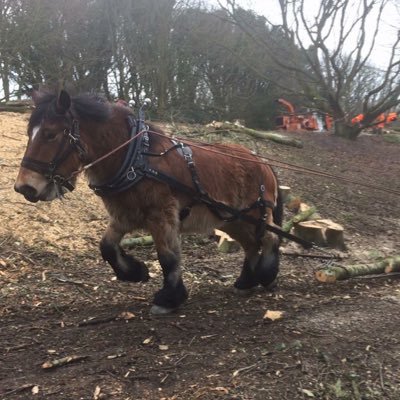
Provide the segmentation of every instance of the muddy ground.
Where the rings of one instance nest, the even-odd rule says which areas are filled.
[[[279,286],[272,292],[259,291],[248,297],[240,297],[231,289],[242,262],[242,252],[221,254],[210,237],[189,236],[183,239],[183,258],[184,278],[190,292],[190,299],[177,313],[164,317],[149,316],[151,299],[161,282],[161,274],[153,247],[139,247],[134,252],[149,264],[152,278],[146,285],[116,282],[110,267],[101,260],[97,244],[108,220],[98,198],[87,189],[83,178],[78,188],[61,202],[30,204],[13,192],[13,183],[26,140],[25,132],[26,116],[2,113],[0,117],[0,318],[0,399],[177,399],[275,399],[400,399],[400,338],[399,334],[400,278],[396,275],[353,279],[330,285],[318,283],[314,277],[314,271],[324,266],[324,260],[290,256],[282,256]],[[329,179],[300,174],[279,169],[281,184],[286,184],[307,203],[315,205],[321,215],[344,225],[347,247],[344,263],[373,262],[382,257],[399,254],[400,218],[399,198],[380,191]],[[306,144],[300,149],[244,138],[244,143],[264,155],[345,176],[354,180],[400,190],[400,145],[388,143],[380,136],[363,136],[353,143],[324,134],[308,133],[296,135]],[[45,369],[42,364],[71,356],[79,358],[63,366]],[[273,321],[262,318],[267,310],[284,311],[283,318]],[[223,140],[239,139],[236,135]]]

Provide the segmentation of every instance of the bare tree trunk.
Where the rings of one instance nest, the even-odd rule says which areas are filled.
[[[7,62],[5,60],[1,73],[1,77],[4,94],[4,99],[7,103],[10,99],[10,89],[9,74],[9,70]]]
[[[352,140],[355,140],[361,132],[363,130],[358,126],[354,125],[350,125],[344,121],[336,121],[334,125],[334,134],[341,137]]]

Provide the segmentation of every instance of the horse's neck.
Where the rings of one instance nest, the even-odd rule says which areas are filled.
[[[88,149],[88,157],[89,163],[96,163],[86,171],[87,176],[90,184],[100,184],[110,179],[117,172],[123,161],[128,147],[126,147],[114,153],[110,154],[109,153],[125,142],[129,137],[129,130],[126,118],[113,118],[105,124],[88,124],[88,126],[82,127],[82,132],[86,133],[84,139]],[[109,154],[107,157],[97,163],[95,162],[107,154]]]

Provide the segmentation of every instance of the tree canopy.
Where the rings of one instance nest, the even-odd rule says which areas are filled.
[[[306,17],[305,0],[279,0],[282,19],[280,24],[273,24],[265,17],[237,6],[234,0],[221,1],[219,9],[206,8],[197,0],[10,0],[0,0],[0,97],[6,100],[23,94],[31,87],[58,87],[71,84],[80,92],[89,91],[102,92],[109,98],[139,99],[145,96],[151,97],[155,103],[154,111],[159,117],[192,121],[244,119],[249,126],[272,128],[276,106],[274,100],[279,97],[287,97],[296,104],[319,109],[331,113],[336,121],[343,121],[343,126],[349,126],[350,117],[362,111],[365,115],[364,126],[371,123],[380,113],[399,104],[399,40],[393,45],[391,62],[383,71],[370,66],[370,54],[368,47],[374,44],[366,40],[367,33],[379,29],[380,13],[388,0],[357,0],[323,1],[312,20]],[[354,31],[358,32],[356,47],[350,50],[343,44]],[[360,6],[354,19],[348,22],[349,6],[358,2]],[[337,43],[332,47],[327,40],[334,29],[339,34]],[[374,13],[376,25],[372,26],[368,18]]]
[[[324,110],[332,115],[335,121],[335,133],[354,139],[363,128],[373,125],[377,117],[384,112],[400,104],[400,28],[389,46],[389,56],[385,66],[379,69],[372,66],[371,56],[376,45],[377,35],[383,24],[382,15],[386,7],[391,4],[389,0],[347,0],[307,2],[303,0],[279,0],[280,23],[266,21],[272,31],[280,32],[280,35],[264,36],[252,25],[242,17],[241,9],[237,6],[235,0],[220,1],[222,7],[229,15],[233,24],[241,28],[256,43],[264,49],[276,66],[286,73],[288,80],[282,83],[288,92],[301,93],[308,105]],[[364,117],[360,124],[355,125],[350,122],[357,113],[362,113]],[[280,37],[285,39],[289,46],[283,46]],[[296,85],[291,85],[294,80]]]

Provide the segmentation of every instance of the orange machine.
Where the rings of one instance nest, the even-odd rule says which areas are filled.
[[[275,122],[277,129],[280,129],[290,131],[320,131],[329,130],[332,126],[332,117],[327,114],[318,111],[296,112],[293,105],[286,100],[280,98],[275,101],[287,108],[287,113],[281,114],[275,118]]]
[[[397,120],[397,113],[393,112],[389,112],[386,116],[384,115],[386,114],[382,113],[375,119],[374,124],[373,124],[375,128],[382,129],[387,125]],[[362,114],[358,114],[358,115],[353,118],[352,118],[351,122],[353,125],[359,123],[364,120],[364,115]]]

